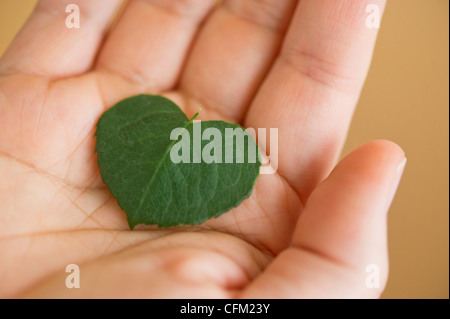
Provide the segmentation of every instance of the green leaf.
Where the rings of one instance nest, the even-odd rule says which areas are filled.
[[[96,135],[97,139],[96,148],[101,176],[113,196],[117,198],[119,206],[126,212],[129,224],[132,229],[139,224],[156,224],[162,227],[200,224],[210,218],[218,216],[239,205],[244,199],[249,197],[259,174],[260,162],[258,147],[251,135],[236,137],[231,134],[243,129],[238,125],[221,121],[194,122],[194,118],[189,120],[179,107],[169,100],[160,96],[140,95],[122,101],[105,112],[98,121]],[[179,136],[172,130],[184,128],[186,134]],[[220,136],[206,133],[220,132]],[[256,160],[252,157],[256,151]]]

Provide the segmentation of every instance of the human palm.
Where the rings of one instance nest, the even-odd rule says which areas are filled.
[[[82,24],[80,29],[67,29],[64,24],[65,14],[56,0],[43,0],[0,62],[0,261],[0,297],[164,297],[185,298],[259,297],[286,298],[313,297],[377,297],[383,289],[366,289],[365,284],[365,265],[379,264],[386,279],[385,215],[400,177],[398,169],[405,155],[392,143],[380,141],[369,143],[352,153],[328,176],[339,152],[369,64],[375,32],[364,27],[364,8],[358,0],[333,4],[318,0],[294,1],[226,1],[218,7],[205,0],[176,1],[132,0],[104,42],[102,35],[119,1],[80,1]],[[102,113],[121,99],[141,93],[165,95],[173,100],[190,116],[202,105],[199,119],[234,121],[250,128],[279,128],[279,150],[278,173],[271,175],[261,175],[250,198],[228,213],[195,227],[160,229],[150,226],[129,230],[126,217],[101,181],[96,161],[94,132],[96,123]],[[67,289],[65,284],[67,264],[80,264],[82,281],[80,289]]]

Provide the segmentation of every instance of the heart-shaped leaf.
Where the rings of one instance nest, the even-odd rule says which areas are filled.
[[[257,146],[253,138],[238,125],[220,121],[199,122],[188,119],[181,109],[171,101],[161,96],[140,95],[122,101],[105,112],[98,121],[96,134],[97,140],[96,149],[102,179],[127,215],[129,224],[132,229],[139,224],[156,224],[162,227],[199,224],[212,217],[216,217],[238,205],[250,195],[259,173],[261,163]]]

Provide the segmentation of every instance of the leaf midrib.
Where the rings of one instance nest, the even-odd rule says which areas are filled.
[[[173,140],[168,146],[165,152],[163,157],[156,168],[156,169],[149,182],[147,185],[146,189],[141,197],[137,211],[139,211],[142,207],[148,194],[151,189],[160,170],[163,166],[163,165],[166,161],[167,157],[169,154],[171,149],[177,141],[178,140]],[[195,119],[198,115],[198,113],[192,117],[186,124],[183,128],[183,129],[187,129],[187,128]]]

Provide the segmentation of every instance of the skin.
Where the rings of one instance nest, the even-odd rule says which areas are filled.
[[[401,177],[405,156],[399,146],[387,141],[373,141],[358,148],[336,165],[370,62],[377,30],[366,28],[365,2],[358,0],[329,1],[325,0],[226,0],[219,4],[203,0],[132,0],[126,6],[114,27],[109,31],[110,22],[120,5],[120,0],[80,0],[81,29],[65,28],[65,5],[71,1],[42,0],[0,61],[0,297],[79,298],[89,297],[160,298],[375,298],[380,296],[387,279],[388,268],[386,223],[387,213]],[[198,227],[163,229],[146,226],[130,232],[124,215],[101,181],[96,163],[94,131],[97,120],[104,111],[124,98],[141,93],[166,95],[180,105],[190,118],[202,104],[201,120],[231,120],[251,128],[279,128],[279,158],[277,174],[260,176],[251,197],[235,209]],[[80,265],[81,289],[66,289],[67,264]],[[381,277],[380,288],[366,288],[366,266],[377,264]],[[381,9],[385,1],[373,0]]]

